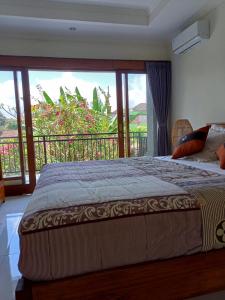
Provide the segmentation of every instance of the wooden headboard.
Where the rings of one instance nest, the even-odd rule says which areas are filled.
[[[178,140],[184,135],[189,133],[193,131],[193,129],[191,123],[186,119],[180,119],[175,122],[175,123],[172,130],[172,146],[173,150],[174,148],[177,144]]]

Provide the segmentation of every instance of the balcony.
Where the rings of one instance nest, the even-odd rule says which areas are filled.
[[[36,173],[39,172],[44,164],[58,162],[84,161],[91,160],[103,160],[118,159],[118,135],[115,133],[99,133],[97,134],[79,134],[57,135],[42,135],[34,136],[35,157],[36,167]],[[14,136],[9,137],[0,137],[0,151],[3,177],[15,177],[21,175],[20,159],[19,142],[18,137]],[[130,152],[131,156],[144,156],[147,152],[147,132],[130,132]],[[27,173],[28,171],[26,149],[26,142],[23,142],[24,166]]]

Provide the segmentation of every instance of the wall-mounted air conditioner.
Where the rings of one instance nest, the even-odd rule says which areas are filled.
[[[182,54],[186,52],[201,42],[206,39],[209,39],[210,35],[209,22],[206,20],[202,20],[196,22],[189,27],[181,33],[175,38],[173,39],[172,44],[172,49],[175,54]]]

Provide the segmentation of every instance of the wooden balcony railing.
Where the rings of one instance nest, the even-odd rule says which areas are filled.
[[[106,160],[118,158],[118,135],[115,133],[100,133],[96,134],[79,134],[57,135],[44,135],[34,136],[36,171],[39,172],[43,165],[47,163],[92,160]],[[18,137],[0,137],[0,149],[2,168],[4,177],[13,176],[17,176],[21,173],[20,166],[19,144]],[[131,156],[144,156],[147,152],[147,132],[130,132],[130,142]],[[28,171],[27,166],[27,152],[26,148],[27,146],[24,138],[23,145],[24,161],[26,172]]]

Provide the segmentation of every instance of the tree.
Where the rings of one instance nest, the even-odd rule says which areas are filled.
[[[3,127],[5,125],[6,121],[6,117],[0,110],[0,126]]]
[[[15,107],[11,107],[2,103],[0,105],[1,112],[0,110],[0,125],[2,128],[2,130],[7,129],[13,129],[11,130],[17,129],[18,125],[17,124],[17,116],[16,109]]]
[[[72,93],[68,88],[60,87],[58,100],[53,100],[46,91],[42,90],[41,86],[37,86],[42,98],[37,100],[37,104],[32,106],[32,117],[33,121],[34,135],[39,136],[45,136],[45,150],[49,158],[50,156],[52,162],[75,160],[98,159],[105,159],[108,152],[112,151],[116,155],[118,147],[116,138],[112,135],[107,135],[108,132],[115,132],[116,119],[111,117],[110,108],[110,98],[109,89],[106,94],[102,89],[93,88],[92,100],[88,102],[81,94],[77,86]],[[37,168],[40,168],[43,160],[41,157],[40,160],[36,160]],[[35,153],[42,153],[40,147]],[[100,95],[104,96],[102,102]],[[39,148],[39,143],[35,145]],[[97,135],[94,138],[93,134]]]
[[[37,100],[38,104],[32,106],[32,112],[34,131],[35,134],[45,135],[54,134],[91,134],[103,132],[108,132],[112,128],[111,124],[116,122],[111,116],[110,98],[109,89],[107,93],[102,89],[94,88],[92,97],[91,106],[88,102],[81,94],[77,86],[73,92],[66,88],[60,87],[58,101],[54,100],[48,95],[46,91],[42,90],[40,85],[37,87],[41,95],[41,100]],[[100,92],[104,97],[104,101],[103,103],[100,97]]]

